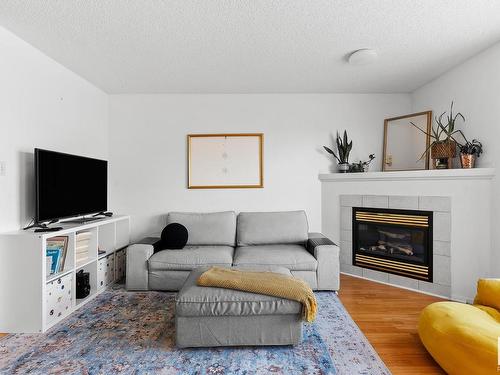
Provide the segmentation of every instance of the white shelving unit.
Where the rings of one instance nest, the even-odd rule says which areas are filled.
[[[33,333],[44,332],[103,291],[111,284],[125,276],[125,250],[130,240],[130,216],[116,216],[80,225],[59,223],[64,228],[56,232],[36,233],[32,230],[28,231],[19,231],[0,234],[0,332],[17,333]],[[57,236],[68,236],[68,246],[64,270],[52,276],[46,268],[46,243],[48,239]],[[83,299],[76,299],[76,273],[82,269],[90,274],[91,291],[89,296]],[[88,259],[77,263],[76,258],[76,234],[82,232],[91,232]],[[99,254],[97,250],[104,250],[106,254]]]

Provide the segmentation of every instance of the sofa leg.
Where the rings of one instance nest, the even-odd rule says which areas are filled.
[[[335,290],[334,292],[338,297],[339,294],[338,290]]]

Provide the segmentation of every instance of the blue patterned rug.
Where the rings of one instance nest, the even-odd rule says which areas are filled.
[[[319,306],[317,320],[312,324],[305,324],[303,343],[295,347],[263,347],[196,349],[176,349],[174,339],[174,294],[155,292],[126,292],[120,285],[105,292],[44,334],[12,334],[0,340],[0,373],[7,374],[210,374],[224,375],[229,374],[368,374],[373,375],[390,373],[367,340],[352,320],[335,294],[328,292],[316,292]]]

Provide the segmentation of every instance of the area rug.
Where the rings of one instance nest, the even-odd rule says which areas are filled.
[[[316,292],[320,312],[315,322],[304,326],[303,341],[299,346],[195,349],[176,349],[174,339],[175,334],[174,317],[174,294],[157,292],[127,292],[119,285],[105,292],[44,334],[11,334],[0,340],[0,374],[215,374],[219,375],[232,374],[391,374],[349,315],[335,294],[328,292]]]

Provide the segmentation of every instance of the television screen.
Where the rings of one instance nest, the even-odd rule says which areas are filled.
[[[36,210],[36,222],[86,215],[85,214],[102,212],[107,210],[107,161],[39,149],[35,149]]]

